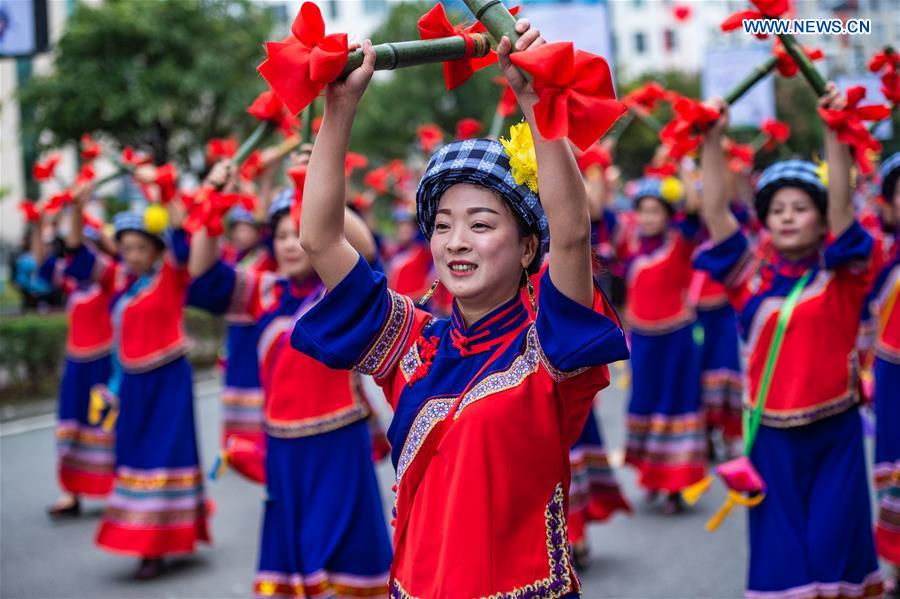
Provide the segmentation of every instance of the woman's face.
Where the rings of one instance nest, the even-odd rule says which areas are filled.
[[[134,275],[139,277],[149,272],[162,255],[162,250],[151,238],[144,234],[136,231],[126,231],[121,234],[118,244],[118,251],[128,271]]]
[[[669,211],[659,200],[649,197],[639,199],[636,208],[636,215],[640,235],[644,237],[654,237],[662,234],[669,228],[670,215]]]
[[[466,314],[481,316],[508,300],[516,293],[523,270],[534,258],[537,248],[537,239],[533,234],[522,238],[516,219],[505,202],[486,188],[474,184],[460,183],[452,186],[442,195],[438,208],[430,244],[438,277],[447,290],[455,297]]]
[[[230,237],[232,242],[239,251],[247,251],[253,248],[259,243],[260,235],[258,228],[252,224],[244,222],[236,222],[231,226]]]
[[[278,220],[274,233],[274,251],[279,274],[298,281],[302,280],[312,273],[312,265],[307,255],[301,246],[298,228],[288,213]]]
[[[807,192],[795,187],[783,187],[773,195],[766,220],[766,226],[770,233],[773,247],[789,259],[796,259],[804,257],[817,250],[827,231],[827,223],[816,207],[812,198]]]

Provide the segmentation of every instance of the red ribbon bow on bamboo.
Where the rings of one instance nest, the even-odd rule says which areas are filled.
[[[735,30],[741,28],[744,20],[753,20],[769,18],[778,18],[791,9],[790,0],[751,0],[751,2],[756,8],[756,10],[750,10],[740,11],[729,16],[720,25],[721,30],[726,32]],[[767,34],[755,34],[758,39],[767,39]]]
[[[48,180],[52,177],[57,166],[61,159],[61,154],[57,153],[52,153],[42,162],[36,162],[33,167],[33,176],[36,181],[40,182]]]
[[[660,138],[669,148],[669,156],[676,160],[696,150],[702,142],[702,135],[706,128],[719,118],[719,112],[706,106],[699,101],[679,95],[675,100],[673,106],[676,116],[660,131]]]
[[[67,189],[53,195],[49,198],[43,210],[44,214],[48,216],[51,216],[59,212],[61,209],[73,201],[73,195],[71,191]]]
[[[503,87],[502,94],[497,106],[496,112],[504,118],[508,118],[514,114],[518,108],[518,102],[513,91],[505,77],[495,77],[494,82]]]
[[[420,38],[424,40],[436,39],[459,36],[466,40],[466,49],[465,58],[443,62],[444,78],[447,89],[451,90],[461,85],[477,71],[497,62],[497,55],[493,50],[483,57],[471,57],[476,48],[471,34],[486,32],[485,27],[479,21],[469,26],[462,24],[454,26],[449,22],[443,5],[439,2],[427,13],[420,18],[418,24]],[[512,15],[516,15],[520,7],[515,7],[509,10]]]
[[[235,155],[238,147],[237,140],[233,137],[229,138],[214,138],[208,141],[206,148],[206,157],[207,163],[211,164],[220,160],[229,159]]]
[[[885,97],[894,105],[900,104],[900,55],[891,49],[887,49],[883,51],[875,54],[870,61],[868,67],[871,72],[878,73],[884,71],[881,75],[882,86],[881,90]]]
[[[101,155],[102,149],[100,145],[94,141],[91,135],[86,133],[81,136],[80,142],[81,148],[80,154],[82,159],[87,162],[91,162]]]
[[[791,131],[789,124],[773,119],[763,119],[761,126],[761,132],[766,135],[766,139],[762,147],[766,152],[771,152],[776,148],[777,144],[784,143],[790,136]]]
[[[891,109],[883,105],[859,105],[866,93],[865,88],[861,86],[854,86],[847,89],[847,106],[842,110],[819,108],[818,111],[827,126],[837,133],[838,140],[850,146],[853,150],[855,161],[862,175],[867,175],[873,172],[873,166],[868,151],[876,152],[880,151],[881,145],[872,135],[866,127],[863,121],[878,121],[888,117]]]
[[[95,170],[90,163],[85,163],[80,169],[75,182],[76,185],[83,185],[88,183],[94,180],[96,175]]]
[[[644,175],[648,177],[656,177],[662,179],[676,176],[677,172],[677,164],[670,161],[666,161],[656,165],[647,165],[644,169]]]
[[[628,93],[622,100],[625,105],[632,109],[642,109],[650,113],[655,110],[659,102],[670,98],[670,94],[661,86],[655,82],[650,81]]]
[[[325,26],[319,8],[311,2],[304,2],[291,27],[292,35],[281,42],[270,42],[266,43],[267,59],[257,68],[273,90],[284,102],[292,114],[297,114],[316,98],[326,85],[338,77],[347,61],[348,53],[347,33],[325,35]]]
[[[368,164],[368,158],[364,155],[356,152],[348,151],[345,160],[345,176],[348,177],[358,168],[365,168]]]
[[[285,104],[276,94],[271,91],[265,91],[260,93],[250,106],[247,108],[247,112],[259,120],[272,122],[285,136],[289,136],[293,134],[293,129],[297,127],[299,122],[294,116],[286,111]]]
[[[252,196],[233,193],[222,193],[209,186],[203,186],[194,194],[183,194],[188,213],[184,223],[184,229],[193,234],[205,227],[208,235],[212,237],[218,237],[224,233],[224,224],[225,216],[232,207],[239,203],[252,212],[254,208],[254,202]]]
[[[777,59],[776,68],[781,75],[788,78],[796,75],[799,69],[797,64],[786,50],[779,39],[774,43],[773,52]],[[802,50],[811,61],[817,61],[824,58],[824,54],[821,49],[811,49],[805,46],[801,46]]]
[[[24,199],[19,204],[18,208],[27,222],[35,222],[40,220],[41,214],[34,202],[28,199]]]
[[[168,163],[157,168],[154,181],[159,190],[160,196],[160,203],[166,204],[172,200],[177,193],[176,180],[177,182],[177,170],[174,164]]]
[[[532,85],[539,99],[534,108],[536,124],[542,136],[547,139],[569,138],[583,152],[602,136],[626,110],[626,106],[616,99],[608,64],[602,57],[580,50],[575,50],[572,42],[556,42],[542,45],[529,50],[510,54],[510,61],[533,77]]]
[[[308,170],[306,165],[299,165],[290,168],[287,172],[294,184],[295,192],[294,198],[290,210],[290,216],[297,227],[299,228],[302,208],[303,192]]]
[[[427,123],[417,127],[416,133],[419,145],[422,151],[427,154],[431,153],[443,142],[444,134],[440,127],[433,123]]]
[[[728,166],[731,171],[735,173],[748,172],[753,166],[755,150],[753,146],[749,144],[742,144],[738,143],[733,140],[726,138],[724,145],[728,162]]]
[[[458,121],[456,127],[456,139],[461,140],[471,139],[477,136],[482,131],[483,127],[482,123],[478,119],[467,117]]]
[[[151,158],[149,155],[135,151],[131,146],[127,146],[123,149],[121,157],[123,164],[128,166],[135,167],[145,164],[151,163]]]
[[[611,166],[612,162],[611,156],[607,148],[599,143],[595,143],[582,153],[577,159],[577,163],[579,168],[582,173],[586,173],[591,169],[598,169],[602,171]]]

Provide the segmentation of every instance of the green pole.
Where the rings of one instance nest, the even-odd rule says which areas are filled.
[[[390,70],[412,66],[435,63],[464,58],[466,54],[467,41],[461,35],[452,37],[424,40],[417,40],[378,44],[373,46],[376,55],[375,70]],[[361,48],[349,53],[348,58],[340,77],[345,77],[363,63],[363,54]],[[486,56],[490,49],[490,42],[485,34],[474,34],[470,36],[474,41],[474,56],[481,57]]]
[[[802,47],[793,35],[787,34],[779,34],[778,36],[782,43],[785,49],[797,65],[801,73],[811,86],[818,98],[826,94],[826,82],[811,61],[807,56]]]

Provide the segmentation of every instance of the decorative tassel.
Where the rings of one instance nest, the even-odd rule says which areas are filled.
[[[693,505],[697,503],[702,495],[709,489],[714,479],[713,475],[707,475],[702,480],[687,487],[681,491],[681,495],[684,501],[689,505]]]
[[[101,422],[101,413],[105,406],[101,391],[99,387],[91,388],[89,399],[88,421],[90,424],[95,426]]]
[[[418,302],[418,306],[424,306],[431,298],[440,282],[439,280],[435,280],[428,291]]]
[[[209,472],[208,477],[211,480],[218,480],[223,475],[228,462],[228,455],[224,450],[219,452],[214,463]]]
[[[114,430],[118,415],[119,411],[117,405],[110,405],[110,408],[105,418],[104,418],[102,427],[104,431],[108,433]]]
[[[729,490],[726,501],[720,509],[706,524],[706,531],[713,532],[717,530],[735,505],[740,505],[750,508],[757,506],[765,499],[765,493],[760,493],[752,497],[747,497],[733,490]]]

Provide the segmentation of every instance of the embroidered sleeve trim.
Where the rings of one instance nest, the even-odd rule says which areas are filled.
[[[390,304],[389,311],[374,341],[359,360],[354,369],[361,374],[371,375],[376,378],[383,378],[397,363],[404,341],[409,337],[414,318],[414,306],[409,298],[389,290]]]
[[[234,289],[233,289],[230,303],[225,314],[226,319],[233,321],[246,318],[248,322],[252,322],[249,313],[249,308],[254,288],[255,276],[248,272],[242,269],[236,269],[236,276]]]
[[[588,370],[589,367],[578,368],[570,371],[564,371],[557,368],[553,365],[545,354],[541,346],[540,341],[536,333],[536,329],[532,326],[528,334],[528,341],[529,345],[535,345],[541,363],[552,379],[556,382],[561,382],[574,377]]]

